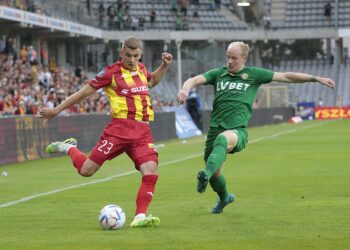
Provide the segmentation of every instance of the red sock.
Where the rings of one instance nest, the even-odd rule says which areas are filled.
[[[155,188],[155,187],[158,177],[157,175],[146,175],[142,177],[142,182],[138,191],[136,202],[136,207],[137,205],[136,211],[136,215],[140,213],[142,213],[146,214],[147,209],[149,205],[152,200]]]
[[[74,166],[80,174],[80,171],[84,163],[87,159],[87,158],[79,149],[75,147],[71,147],[68,152],[69,157],[70,156]]]

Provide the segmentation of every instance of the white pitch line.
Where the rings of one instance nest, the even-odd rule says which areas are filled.
[[[101,179],[79,184],[66,187],[57,189],[47,192],[37,194],[30,196],[24,197],[18,200],[13,201],[2,204],[0,204],[0,208],[8,207],[16,204],[21,203],[37,198],[61,192],[86,186],[95,184],[97,183],[109,181],[113,179],[129,175],[137,172],[139,171],[134,170],[130,171],[116,175],[115,175]],[[269,139],[288,134],[315,127],[320,126],[326,124],[326,121],[325,123],[321,123],[297,129],[294,129],[279,133],[274,134],[269,136],[261,137],[253,140],[249,142],[250,144]],[[190,156],[185,157],[175,160],[166,162],[162,164],[159,164],[159,167],[161,167],[169,165],[187,160],[201,156],[204,153],[197,153]]]

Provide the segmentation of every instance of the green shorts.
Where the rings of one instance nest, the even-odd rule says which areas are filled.
[[[207,137],[205,144],[204,155],[204,159],[206,162],[213,149],[213,144],[217,136],[223,132],[229,130],[231,130],[237,134],[238,138],[238,142],[235,148],[230,152],[228,153],[233,154],[242,151],[245,147],[248,142],[248,134],[246,129],[241,127],[239,128],[230,129],[226,129],[220,126],[218,127],[210,127],[208,132]]]

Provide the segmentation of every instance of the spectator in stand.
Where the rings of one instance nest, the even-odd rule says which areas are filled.
[[[139,19],[139,28],[140,30],[144,30],[144,25],[145,21],[146,21],[144,17],[140,16]]]
[[[124,30],[124,22],[126,18],[125,17],[126,14],[123,9],[121,9],[117,11],[117,29],[122,30]]]
[[[154,7],[150,10],[149,18],[150,17],[151,30],[152,29],[156,28],[155,27],[156,13],[156,11]]]
[[[132,16],[131,19],[131,28],[134,32],[135,31],[138,29],[139,25],[139,20],[136,16]]]
[[[14,111],[14,115],[25,115],[27,113],[27,109],[25,104],[24,101],[20,101],[18,105],[16,107]]]
[[[113,3],[108,7],[107,12],[107,14],[109,18],[108,23],[108,27],[109,29],[113,29],[114,27],[115,18],[117,11]]]
[[[40,71],[38,75],[39,85],[43,86],[46,90],[50,89],[51,86],[52,76],[47,66],[43,66],[41,71]]]
[[[20,53],[20,58],[24,64],[25,63],[28,61],[28,51],[26,45],[23,45],[21,50]]]
[[[104,27],[104,22],[105,10],[103,0],[101,0],[101,3],[99,5],[98,11],[99,27],[102,28]]]
[[[132,19],[131,15],[129,13],[125,16],[124,17],[124,22],[123,20],[124,24],[124,30],[129,30],[131,29]]]
[[[15,62],[17,58],[17,51],[15,49],[16,39],[13,37],[8,37],[6,41],[4,52],[7,53],[11,54],[13,57],[13,62]]]
[[[175,30],[182,30],[183,26],[183,21],[182,16],[180,12],[177,12],[175,22]]]
[[[75,70],[75,76],[79,78],[83,77],[82,76],[83,69],[82,65],[79,65]]]
[[[29,58],[29,61],[31,65],[36,65],[37,63],[37,53],[33,46],[29,46],[28,54]]]
[[[324,6],[324,15],[326,19],[326,20],[330,21],[331,19],[332,6],[329,0]]]
[[[48,64],[48,59],[47,52],[46,50],[43,42],[40,42],[40,60],[41,64]]]

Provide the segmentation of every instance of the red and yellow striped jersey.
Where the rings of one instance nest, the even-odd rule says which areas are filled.
[[[142,63],[139,62],[135,70],[128,70],[122,67],[122,63],[119,61],[114,64],[106,67],[92,80],[88,83],[95,89],[105,88],[106,95],[108,96],[112,110],[112,118],[118,118],[142,121],[154,121],[154,114],[148,89],[148,81],[152,78],[151,73],[147,71],[146,66]]]

